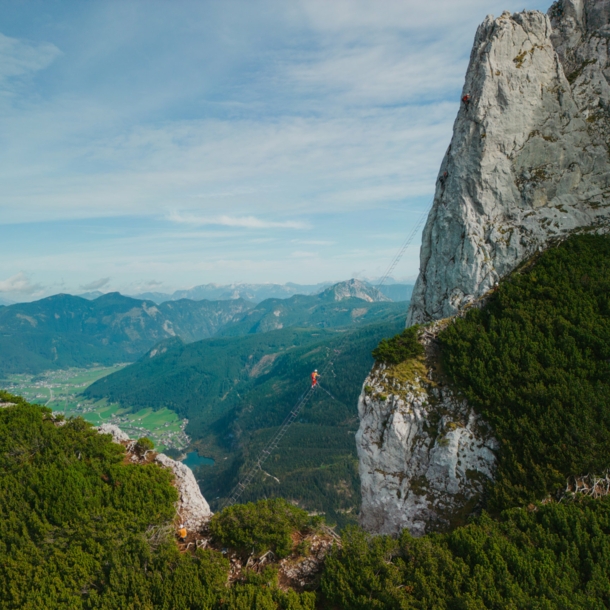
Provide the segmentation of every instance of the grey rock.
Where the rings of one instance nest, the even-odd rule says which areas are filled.
[[[175,461],[163,454],[158,454],[155,458],[156,462],[169,469],[174,473],[176,487],[179,493],[179,499],[177,507],[177,511],[181,520],[189,531],[199,531],[202,527],[211,518],[212,513],[206,500],[202,495],[198,484],[190,468],[180,462]]]
[[[610,86],[608,80],[610,76],[608,47],[610,35],[610,0],[565,0],[561,2],[556,2],[549,10],[553,31],[551,38],[571,87],[573,97],[583,117],[587,122],[592,139],[607,148],[610,143]]]
[[[108,434],[112,435],[112,439],[115,443],[119,444],[129,441],[130,437],[117,426],[113,424],[103,424],[96,428],[100,434]]]
[[[360,524],[369,531],[380,534],[396,534],[406,527],[416,537],[431,531],[448,528],[460,512],[467,514],[480,499],[486,481],[493,476],[497,443],[489,429],[465,401],[457,399],[447,387],[438,387],[431,371],[421,375],[415,373],[405,380],[403,372],[377,365],[367,379],[359,401],[360,426],[356,436],[362,497]],[[428,349],[435,340],[439,327],[427,331],[423,341]]]
[[[406,325],[449,317],[485,293],[532,254],[579,229],[591,227],[605,232],[609,226],[610,166],[608,159],[610,93],[608,64],[609,0],[564,0],[562,12],[555,5],[549,10],[550,17],[534,10],[486,18],[477,31],[462,94],[471,96],[469,105],[462,103],[454,127],[453,139],[441,165],[433,204],[422,236],[420,271],[413,294]]]

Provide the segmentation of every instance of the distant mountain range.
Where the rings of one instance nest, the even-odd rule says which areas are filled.
[[[139,294],[134,297],[151,300],[158,303],[186,298],[194,300],[228,300],[240,298],[257,303],[270,298],[285,299],[297,294],[312,294],[320,291],[329,286],[331,283],[323,283],[312,285],[303,285],[291,283],[283,284],[233,284],[223,285],[211,283],[204,285],[196,286],[187,290],[178,290],[171,294],[155,292],[148,292]]]
[[[282,284],[237,284],[221,285],[213,283],[194,287],[188,290],[179,290],[171,294],[150,292],[134,295],[134,298],[151,300],[159,304],[168,301],[186,298],[194,300],[208,299],[213,300],[224,300],[241,298],[255,303],[259,303],[267,299],[285,299],[295,295],[310,295],[320,293],[333,284],[327,282],[313,285],[304,285],[292,283]],[[379,291],[391,300],[396,301],[409,301],[414,286],[405,284],[390,283],[381,287]],[[349,282],[358,282],[370,286],[367,282],[362,282],[358,280],[349,280]],[[92,295],[97,293],[86,293]],[[345,281],[338,284],[345,284]]]
[[[271,331],[290,327],[313,328],[337,328],[378,322],[405,312],[406,308],[404,303],[395,303],[369,285],[357,280],[351,280],[330,287],[317,295],[296,295],[287,299],[266,299],[220,330],[218,334],[222,336],[237,336]]]
[[[404,303],[394,303],[365,283],[353,280],[330,287],[316,295],[300,295],[285,299],[268,299],[256,305],[243,299],[230,299],[213,301],[181,299],[157,304],[150,300],[135,299],[116,293],[108,293],[92,299],[64,294],[57,295],[30,303],[21,303],[0,308],[0,374],[35,373],[50,369],[134,361],[159,342],[176,336],[188,343],[217,335],[237,336],[290,327],[313,328],[339,328],[385,320],[392,315],[407,315]]]

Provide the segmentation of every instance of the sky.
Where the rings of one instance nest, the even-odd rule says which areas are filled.
[[[120,291],[128,295],[146,291],[168,292],[208,283],[311,283],[380,277],[430,204],[440,163],[449,143],[474,35],[486,15],[525,9],[523,0],[219,0],[132,1],[0,0],[0,300],[29,301],[60,292]],[[420,231],[393,274],[397,280],[413,281],[418,272]],[[531,0],[526,8],[546,11],[552,2]]]

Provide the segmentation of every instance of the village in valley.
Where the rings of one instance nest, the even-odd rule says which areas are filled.
[[[191,441],[185,431],[188,420],[179,418],[176,413],[166,408],[155,410],[146,408],[135,411],[130,406],[109,402],[105,399],[96,401],[83,397],[82,392],[95,381],[120,369],[126,365],[120,364],[110,367],[95,367],[84,369],[75,368],[49,371],[36,375],[21,374],[8,375],[4,381],[3,387],[10,392],[22,396],[30,402],[47,406],[57,413],[61,413],[67,418],[79,416],[96,426],[106,423],[117,425],[133,439],[149,437],[160,451],[171,449],[183,452]]]

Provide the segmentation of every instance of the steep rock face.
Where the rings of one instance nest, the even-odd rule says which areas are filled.
[[[423,233],[419,275],[413,292],[407,325],[448,317],[487,291],[526,258],[550,242],[582,227],[608,227],[610,180],[606,130],[610,92],[606,76],[608,38],[610,34],[608,0],[567,0],[549,9],[555,30],[551,26],[551,18],[535,11],[486,18],[477,31],[462,95],[471,95],[469,104],[462,103],[455,123],[452,141],[441,166],[433,205]]]
[[[374,533],[395,534],[406,527],[417,536],[434,529],[444,529],[464,518],[478,504],[486,479],[492,476],[497,444],[487,428],[465,401],[457,399],[428,364],[433,359],[436,348],[436,334],[442,325],[438,324],[422,333],[422,341],[426,348],[426,359],[404,363],[395,367],[376,366],[366,380],[359,402],[360,427],[356,436],[362,492],[361,525]]]
[[[170,458],[163,454],[159,454],[155,457],[155,461],[165,467],[171,469],[175,476],[175,483],[180,495],[177,510],[182,521],[188,530],[193,531],[198,531],[211,517],[212,513],[206,500],[202,495],[193,473],[190,468],[185,465]]]
[[[596,143],[600,143],[608,148],[610,144],[610,55],[609,51],[610,37],[610,0],[565,0],[554,3],[549,10],[553,31],[551,38],[562,64],[576,103],[590,128],[591,135]]]
[[[476,301],[536,251],[577,230],[608,230],[610,215],[610,57],[610,0],[563,0],[550,7],[548,16],[532,11],[486,18],[477,31],[462,95],[470,95],[468,103],[462,103],[454,127],[454,136],[440,169],[433,205],[423,234],[419,275],[413,292],[407,324],[433,323],[421,331],[427,354],[418,371],[375,366],[366,382],[359,404],[361,423],[357,438],[362,486],[361,524],[372,532],[395,533],[406,526],[415,535],[456,523],[475,507],[486,479],[493,476],[495,442],[489,430],[466,403],[456,398],[431,367],[435,360],[435,333],[466,305]]]

